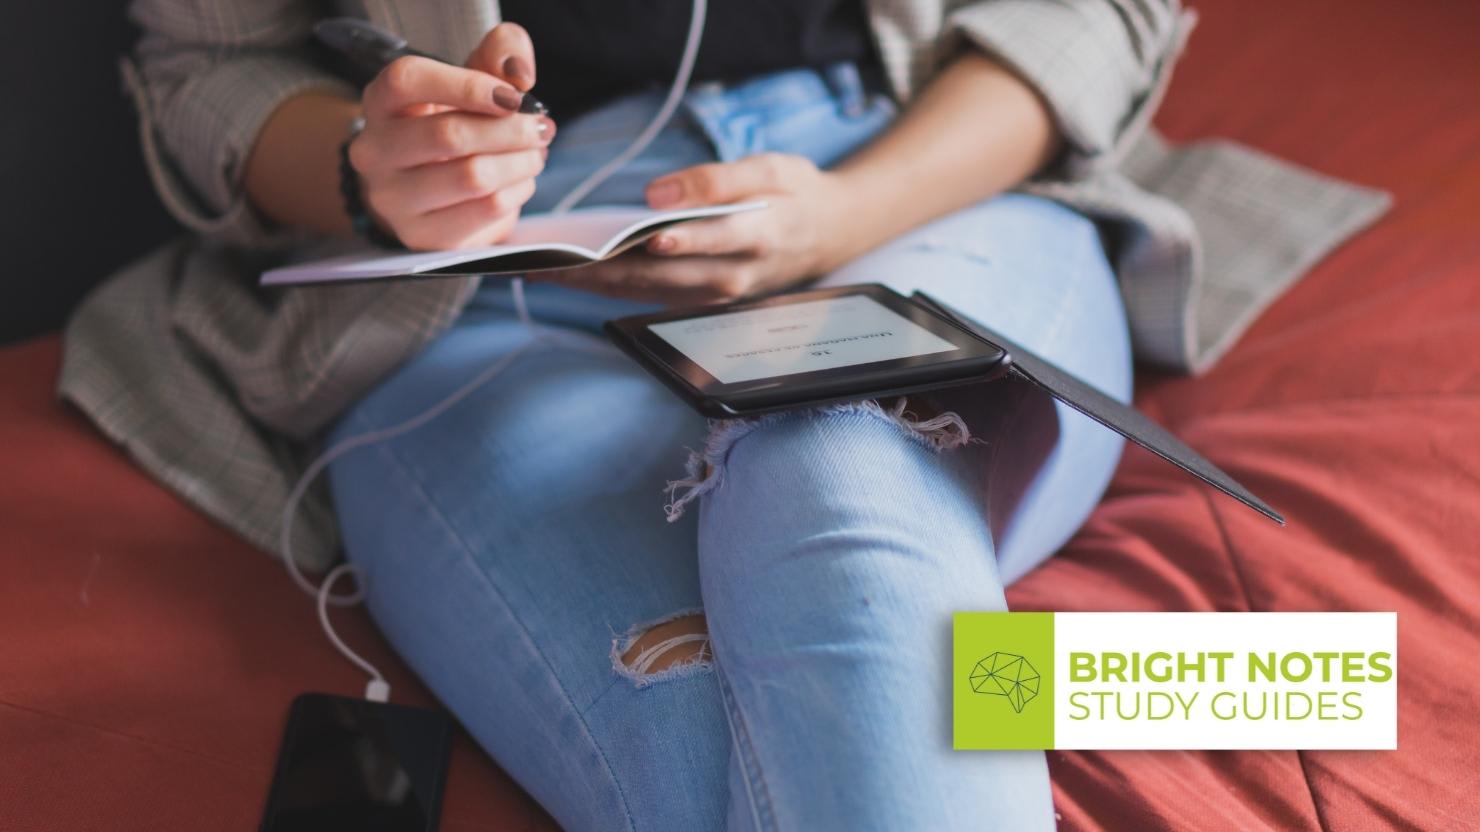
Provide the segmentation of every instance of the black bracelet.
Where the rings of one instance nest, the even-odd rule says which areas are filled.
[[[344,209],[350,220],[355,233],[376,245],[384,248],[401,249],[406,248],[396,237],[380,228],[369,214],[363,199],[360,179],[350,160],[349,146],[364,128],[364,118],[358,118],[352,123],[349,137],[340,146],[340,189],[343,199]]]

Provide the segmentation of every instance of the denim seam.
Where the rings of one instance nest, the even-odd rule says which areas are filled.
[[[774,832],[779,828],[775,817],[774,802],[759,764],[746,720],[726,674],[716,659],[716,675],[741,773],[747,788],[747,796],[752,818],[757,828],[763,832]]]
[[[612,679],[592,701],[587,707],[579,712],[583,719],[605,698],[605,696],[622,683],[623,680],[620,676]]]
[[[565,697],[570,711],[578,715],[579,723],[587,739],[599,755],[620,801],[629,831],[636,828],[627,799],[604,748],[595,738],[585,717],[585,711],[577,707],[568,689],[554,669],[545,653],[537,647],[526,624],[515,612],[502,592],[472,555],[472,548],[432,499],[413,468],[394,448],[392,443],[379,443],[375,448],[398,468],[460,553],[464,562],[499,600],[507,614],[517,625],[521,635],[531,650],[545,665],[552,679]]]

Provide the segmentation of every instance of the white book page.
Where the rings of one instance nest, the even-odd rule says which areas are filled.
[[[495,246],[464,250],[417,252],[388,252],[376,250],[286,266],[265,272],[261,279],[261,285],[286,285],[407,276],[510,255],[539,251],[563,251],[593,261],[601,259],[634,235],[654,226],[763,208],[763,201],[671,211],[658,211],[637,207],[616,206],[584,208],[564,214],[536,214],[521,219],[505,243]]]
[[[653,221],[663,213],[636,207],[601,207],[575,211],[565,214],[537,214],[521,219],[507,239],[505,246],[547,246],[563,244],[578,247],[591,252],[594,259],[613,238],[626,236],[625,232],[631,227]]]

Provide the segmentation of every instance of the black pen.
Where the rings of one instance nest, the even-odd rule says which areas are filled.
[[[368,78],[377,74],[387,65],[400,57],[417,56],[442,61],[437,57],[410,47],[407,41],[368,22],[354,18],[340,17],[323,20],[315,25],[313,31],[319,41],[342,55]],[[518,113],[536,115],[548,115],[548,110],[540,100],[528,93],[523,93]]]

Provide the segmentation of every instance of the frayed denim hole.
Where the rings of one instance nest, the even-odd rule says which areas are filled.
[[[897,425],[908,437],[938,452],[958,448],[969,443],[982,443],[973,437],[963,418],[954,411],[944,411],[927,419],[920,419],[908,409],[908,399],[900,396],[888,409],[875,400],[847,402],[806,409],[773,413],[754,418],[713,420],[709,422],[710,431],[702,450],[689,449],[684,478],[668,482],[666,489],[668,500],[664,507],[667,522],[674,522],[681,518],[688,504],[722,485],[727,457],[735,443],[754,431],[787,419],[828,417],[832,415],[858,413],[876,416]]]
[[[624,657],[643,636],[656,627],[686,617],[703,617],[701,608],[688,608],[648,621],[631,626],[623,633],[613,637],[610,655],[613,670],[620,676],[629,680],[639,689],[658,682],[692,675],[708,671],[712,666],[712,655],[707,631],[702,633],[680,633],[648,646],[629,662]],[[695,655],[656,670],[651,667],[675,647],[699,642],[702,646]]]

